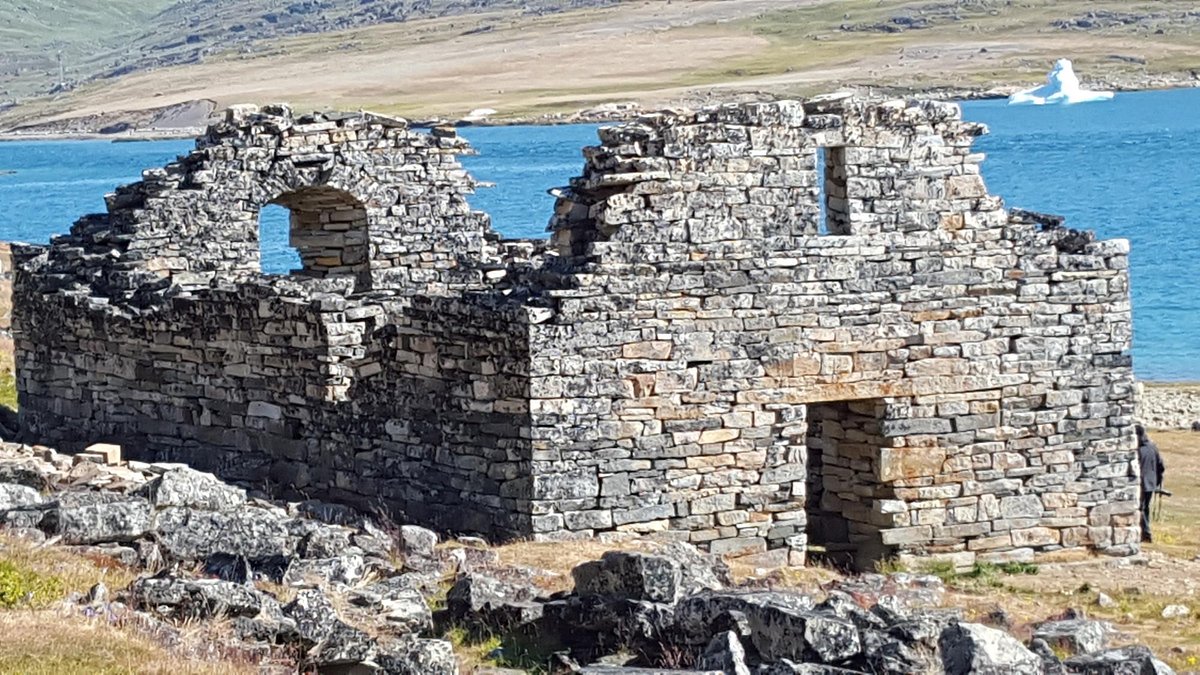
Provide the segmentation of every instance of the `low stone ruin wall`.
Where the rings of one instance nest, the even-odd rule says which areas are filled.
[[[62,295],[39,311],[87,318],[71,336],[46,333],[56,326],[44,317],[25,317],[26,356],[49,366],[23,379],[21,414],[26,434],[48,443],[80,444],[101,440],[120,441],[132,458],[179,461],[251,484],[271,484],[293,497],[314,492],[368,509],[401,509],[410,519],[451,529],[516,535],[528,531],[528,441],[520,431],[527,426],[525,342],[518,315],[497,315],[464,299],[436,298],[350,307],[336,297],[312,301],[281,296],[274,287],[245,285],[234,292],[201,293],[136,317],[115,315]],[[74,426],[87,419],[87,435]]]

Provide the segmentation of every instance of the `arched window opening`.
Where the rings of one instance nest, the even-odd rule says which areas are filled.
[[[320,186],[305,188],[279,196],[262,209],[260,216],[260,260],[263,273],[286,273],[317,278],[351,276],[357,279],[359,288],[365,288],[368,280],[368,238],[367,215],[365,206],[350,194],[334,188]]]
[[[301,265],[299,253],[290,245],[290,222],[291,214],[286,207],[270,203],[259,212],[259,247],[261,272],[265,274],[287,274],[300,269]]]

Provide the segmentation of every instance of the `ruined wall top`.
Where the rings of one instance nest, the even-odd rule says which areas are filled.
[[[279,204],[291,210],[291,244],[299,253],[303,267],[295,277],[323,280],[309,285],[345,292],[410,288],[431,292],[480,283],[480,268],[496,257],[496,239],[485,216],[471,211],[466,200],[475,185],[455,157],[471,150],[452,130],[413,131],[404,120],[368,113],[295,115],[285,106],[236,106],[198,140],[195,149],[163,168],[144,171],[142,181],[121,187],[106,197],[107,213],[83,216],[66,236],[54,238],[41,277],[58,286],[113,297],[153,294],[171,288],[202,287],[218,279],[256,278],[259,274],[259,210],[268,204]]]
[[[974,139],[987,131],[983,125],[963,121],[957,104],[911,100],[872,102],[840,94],[806,100],[727,105],[697,110],[668,110],[599,130],[600,145],[584,149],[585,171],[561,191],[550,223],[550,249],[513,247],[491,231],[487,215],[471,210],[467,200],[475,185],[456,157],[472,150],[452,129],[412,130],[404,120],[365,112],[295,115],[287,106],[235,106],[197,142],[195,150],[106,197],[108,213],[86,216],[48,248],[20,249],[45,292],[68,291],[137,305],[215,284],[269,284],[276,290],[301,294],[384,292],[443,294],[491,288],[500,277],[536,292],[556,284],[548,278],[511,273],[549,265],[572,276],[606,264],[611,272],[624,266],[751,257],[814,246],[849,246],[863,236],[877,241],[925,239],[971,243],[1010,223],[1001,200],[988,194],[978,168],[984,156],[971,150]],[[303,264],[288,280],[260,274],[258,211],[271,203],[291,210],[291,241]]]
[[[645,116],[632,123],[600,130],[601,146],[587,149],[585,171],[562,193],[551,228],[560,254],[601,258],[610,263],[633,262],[619,253],[631,242],[647,243],[648,230],[655,230],[656,245],[637,249],[640,261],[738,257],[801,248],[819,236],[937,233],[969,242],[968,229],[997,226],[1003,222],[1002,201],[989,197],[978,169],[984,155],[970,152],[974,139],[987,132],[984,125],[964,121],[956,104],[914,100],[871,102],[848,96],[833,95],[809,100],[721,106],[697,111],[673,111]],[[949,215],[987,211],[993,215],[966,221]]]

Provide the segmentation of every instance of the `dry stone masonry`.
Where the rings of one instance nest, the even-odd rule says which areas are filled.
[[[645,534],[691,542],[717,554],[755,554],[767,561],[800,563],[810,550],[864,565],[888,557],[939,556],[960,564],[1028,559],[1059,549],[1091,549],[1121,556],[1138,550],[1128,245],[1064,228],[1060,219],[1005,208],[985,187],[972,143],[986,128],[963,120],[953,104],[828,98],[667,112],[601,130],[581,175],[559,190],[549,242],[502,241],[466,202],[474,184],[455,159],[470,148],[449,129],[418,132],[399,120],[368,114],[294,116],[286,107],[234,108],[186,156],[108,197],[108,213],[85,217],[49,246],[18,246],[14,317],[22,423],[28,433],[66,447],[102,440],[121,444],[136,457],[183,462],[284,493],[389,509],[407,521],[498,538]],[[268,203],[287,206],[303,268],[288,276],[259,271],[257,212]]]

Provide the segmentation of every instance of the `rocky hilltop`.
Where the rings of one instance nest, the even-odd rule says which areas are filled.
[[[832,583],[817,593],[779,588],[765,581],[734,580],[726,563],[685,544],[648,540],[614,542],[612,551],[575,567],[565,584],[549,571],[505,564],[480,540],[441,542],[435,533],[320,502],[281,503],[181,465],[120,462],[118,447],[102,445],[72,458],[43,447],[6,444],[0,447],[0,512],[5,548],[21,545],[61,548],[128,567],[137,576],[126,588],[97,587],[63,602],[63,612],[96,617],[179,644],[184,627],[206,626],[215,652],[258,661],[264,672],[394,673],[432,675],[461,672],[457,648],[470,636],[495,642],[488,659],[500,666],[473,672],[758,674],[947,673],[1171,673],[1144,647],[1107,648],[1112,626],[1071,613],[1037,625],[1027,642],[999,629],[966,620],[963,610],[945,607],[945,588],[937,576],[868,574]]]

